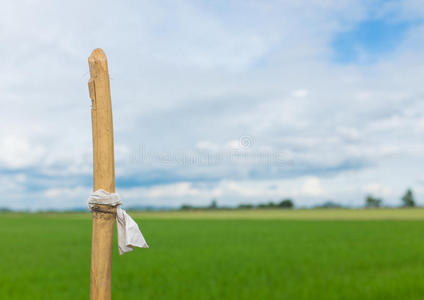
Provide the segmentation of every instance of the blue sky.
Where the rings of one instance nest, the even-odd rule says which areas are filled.
[[[53,1],[18,1],[6,3],[0,13],[0,99],[3,108],[0,112],[0,206],[18,209],[38,209],[83,207],[92,187],[92,167],[90,105],[87,84],[89,78],[87,59],[94,48],[101,47],[108,54],[114,116],[117,189],[127,206],[138,205],[177,206],[186,203],[203,206],[216,197],[219,204],[255,203],[291,197],[298,206],[310,206],[330,200],[353,206],[361,206],[367,193],[383,198],[386,204],[396,205],[407,188],[412,187],[420,204],[424,204],[423,144],[424,124],[423,84],[424,72],[424,9],[419,1],[343,1],[178,1],[102,1],[75,1],[59,4]]]
[[[331,45],[334,50],[334,59],[340,63],[374,63],[379,60],[383,56],[392,54],[402,42],[407,34],[407,30],[415,26],[407,21],[399,21],[395,22],[385,19],[367,19],[356,24],[348,30],[336,34]]]

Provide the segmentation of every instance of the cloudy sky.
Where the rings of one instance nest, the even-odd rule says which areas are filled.
[[[386,204],[396,205],[407,187],[413,188],[419,203],[424,204],[424,1],[297,0],[291,1],[78,1],[2,1],[0,16],[0,206],[18,209],[82,208],[92,188],[92,156],[90,106],[87,84],[89,77],[87,59],[93,49],[101,46],[108,55],[114,117],[117,188],[126,206],[139,205],[178,206],[184,203],[203,205],[216,198],[220,204],[254,203],[292,197],[298,206],[308,206],[331,200],[354,206],[361,205],[367,193],[383,198]]]

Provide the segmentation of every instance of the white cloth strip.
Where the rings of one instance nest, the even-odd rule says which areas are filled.
[[[110,193],[102,189],[100,189],[96,191],[91,193],[88,199],[87,204],[88,208],[91,210],[94,205],[97,204],[112,206],[114,207],[122,204],[120,197],[117,193]]]
[[[87,204],[89,209],[92,210],[93,206],[96,204],[106,205],[115,207],[117,206],[116,216],[118,237],[118,246],[120,255],[132,251],[134,247],[149,248],[136,222],[127,214],[125,210],[119,207],[122,203],[120,197],[117,193],[110,193],[102,189],[100,189],[90,194]]]

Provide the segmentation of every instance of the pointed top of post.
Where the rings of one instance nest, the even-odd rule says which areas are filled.
[[[101,48],[97,48],[93,50],[89,58],[89,62],[103,61],[107,61],[106,55],[102,49]]]
[[[102,74],[108,76],[108,64],[106,55],[102,49],[101,48],[97,48],[92,51],[92,52],[88,60],[90,68],[90,72],[91,78],[96,78]]]

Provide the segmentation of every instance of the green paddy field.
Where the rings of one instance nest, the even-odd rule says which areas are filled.
[[[150,248],[137,250],[119,257],[115,242],[113,266],[113,299],[120,299],[361,299],[424,299],[424,209],[337,210],[303,210],[201,211],[175,212],[139,212],[131,214],[139,223]],[[27,214],[5,213],[0,215],[0,299],[88,299],[91,225],[90,215],[65,213]]]

